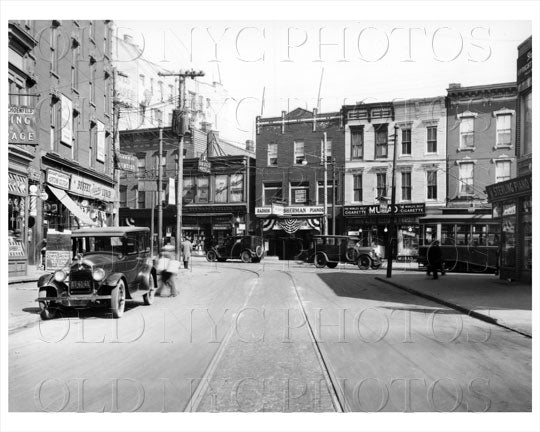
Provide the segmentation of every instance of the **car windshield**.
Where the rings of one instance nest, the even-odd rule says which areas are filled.
[[[79,237],[73,239],[73,251],[74,255],[80,253],[84,254],[97,252],[118,253],[122,252],[123,242],[122,237]]]

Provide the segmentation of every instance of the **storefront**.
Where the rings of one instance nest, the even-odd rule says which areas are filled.
[[[532,175],[526,175],[503,182],[497,183],[486,187],[489,202],[493,205],[493,218],[500,222],[501,229],[500,260],[500,279],[507,279],[531,281],[532,275]]]
[[[268,207],[255,207],[255,213],[256,217],[260,218],[260,231],[264,239],[266,252],[268,256],[276,256],[280,259],[302,259],[307,256],[307,252],[312,244],[312,239],[314,234],[321,234],[322,220],[324,213],[324,206],[291,206],[287,207],[279,206]]]
[[[8,240],[9,276],[17,276],[26,275],[27,267],[27,225],[28,213],[27,209],[28,205],[27,195],[28,187],[28,181],[27,177],[10,169],[8,173]]]
[[[382,257],[387,258],[386,246],[390,235],[390,206],[385,208],[378,204],[376,205],[366,205],[344,206],[343,213],[347,234],[360,237],[363,246],[373,246]],[[406,204],[396,204],[394,223],[396,227],[397,240],[394,244],[394,255],[398,261],[408,261],[415,260],[418,255],[419,236],[420,232],[419,218],[425,215],[425,203],[408,203]]]

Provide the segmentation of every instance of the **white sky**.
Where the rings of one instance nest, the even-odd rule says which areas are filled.
[[[280,21],[129,21],[115,20],[118,35],[128,32],[144,50],[144,57],[170,69],[188,68],[203,69],[206,74],[205,80],[221,81],[237,104],[238,119],[225,119],[236,123],[247,139],[253,136],[254,117],[261,113],[261,101],[264,90],[264,116],[279,116],[282,109],[288,111],[300,106],[310,110],[317,105],[317,97],[322,74],[321,97],[321,111],[338,110],[342,104],[363,100],[375,101],[445,95],[449,83],[454,82],[470,85],[515,81],[517,45],[532,33],[530,21]]]

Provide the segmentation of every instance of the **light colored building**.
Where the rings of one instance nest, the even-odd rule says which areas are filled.
[[[424,99],[411,99],[393,102],[344,106],[343,113],[345,120],[345,203],[343,215],[347,232],[358,233],[365,245],[376,245],[382,254],[386,255],[384,248],[389,234],[389,205],[391,197],[392,161],[394,149],[394,133],[397,133],[396,166],[395,174],[396,196],[397,259],[410,259],[417,255],[419,235],[419,218],[435,208],[440,208],[446,204],[446,113],[444,96]]]

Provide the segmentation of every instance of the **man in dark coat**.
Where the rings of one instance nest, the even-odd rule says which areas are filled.
[[[430,270],[433,274],[433,279],[438,279],[438,273],[439,269],[443,274],[442,265],[442,253],[441,249],[437,240],[435,240],[430,246],[428,250],[427,258],[428,262],[428,275]]]

